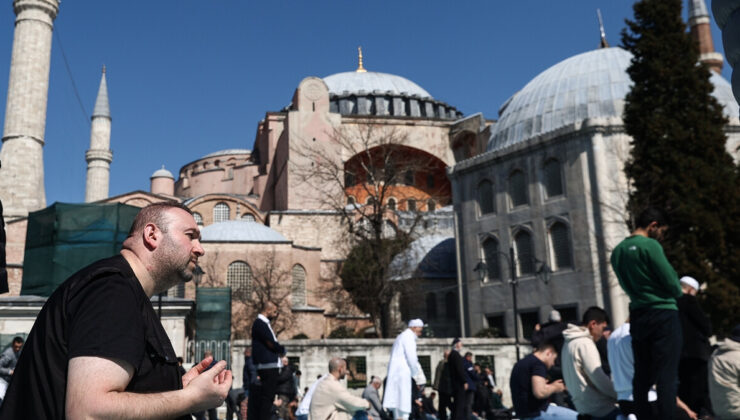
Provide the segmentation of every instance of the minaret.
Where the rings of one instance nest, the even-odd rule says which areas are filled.
[[[0,198],[3,204],[7,221],[26,216],[30,212],[46,207],[44,184],[43,154],[53,22],[58,14],[59,0],[14,0],[13,7],[16,15],[4,129],[0,154]]]
[[[706,64],[709,68],[717,73],[721,73],[723,62],[723,56],[714,50],[713,41],[711,33],[710,20],[707,7],[704,0],[689,0],[689,18],[688,22],[691,35],[698,42],[700,56],[699,61]]]
[[[86,151],[87,171],[86,191],[85,202],[92,202],[108,198],[110,169],[110,164],[112,160],[112,153],[110,149],[111,120],[106,79],[106,69],[104,65],[97,97],[91,120],[90,149]]]

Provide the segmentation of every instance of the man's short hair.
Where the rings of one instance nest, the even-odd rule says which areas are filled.
[[[12,341],[13,343],[22,344],[24,343],[24,339],[22,337],[18,336],[15,336]]]
[[[279,306],[270,300],[267,300],[260,302],[259,309],[259,313],[261,313],[265,311],[271,305],[275,307],[275,308],[279,308]]]
[[[557,354],[558,352],[557,348],[553,342],[548,341],[544,341],[538,345],[534,351],[539,353],[549,349],[553,352]]]
[[[472,352],[466,352],[464,356],[465,358],[470,357],[474,356],[473,355]]]
[[[371,383],[376,383],[381,384],[382,382],[381,378],[376,376],[373,376],[371,380]]]
[[[641,212],[638,216],[635,222],[637,228],[646,228],[653,222],[657,222],[658,226],[668,226],[668,220],[664,212],[654,207],[648,207]]]
[[[609,319],[608,315],[605,310],[601,308],[596,306],[592,306],[587,309],[584,314],[582,320],[582,325],[588,325],[591,321],[595,321],[599,324],[604,323],[604,322],[609,323]]]
[[[339,357],[335,357],[331,359],[330,360],[328,366],[329,371],[330,373],[335,372],[345,363],[345,360]]]
[[[166,214],[169,209],[177,208],[185,211],[192,216],[192,211],[187,207],[182,204],[174,202],[160,202],[151,204],[141,209],[137,215],[130,229],[128,236],[131,237],[140,232],[141,232],[148,223],[152,223],[158,227],[163,232],[167,232],[169,225],[169,221]]]

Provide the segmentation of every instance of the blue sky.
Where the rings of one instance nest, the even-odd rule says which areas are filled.
[[[53,42],[44,158],[47,203],[84,201],[85,169],[84,152],[89,146],[89,121],[99,84],[101,65],[106,64],[112,116],[112,148],[115,156],[111,168],[110,196],[149,187],[149,175],[163,165],[176,175],[180,167],[208,153],[226,148],[252,148],[257,122],[269,111],[276,111],[288,104],[298,83],[306,76],[324,76],[357,68],[357,46],[362,45],[367,70],[396,74],[416,82],[433,96],[455,106],[467,115],[481,111],[487,118],[498,119],[498,106],[536,75],[564,58],[598,47],[599,39],[596,9],[601,8],[609,44],[618,45],[625,18],[632,18],[632,2],[617,0],[420,1],[278,0],[268,1],[226,0],[197,1],[193,0],[69,0],[61,3]],[[0,12],[0,113],[4,116],[14,17],[10,0],[4,0]],[[716,50],[722,52],[720,31],[712,21]],[[72,86],[73,79],[87,114],[83,113]],[[731,69],[726,64],[722,75],[729,80]],[[62,46],[72,73],[66,71]]]

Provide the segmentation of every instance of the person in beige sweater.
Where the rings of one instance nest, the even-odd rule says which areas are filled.
[[[563,334],[565,340],[561,356],[563,377],[567,388],[571,395],[578,413],[590,415],[594,420],[601,419],[612,419],[621,413],[617,405],[617,396],[610,378],[602,369],[600,356],[595,343],[602,337],[604,329],[608,323],[608,317],[605,311],[598,307],[591,307],[584,313],[582,326],[569,324]]]
[[[370,407],[370,403],[366,400],[362,398],[351,394],[339,381],[345,377],[347,370],[346,361],[340,358],[332,358],[329,363],[329,375],[319,383],[314,392],[310,403],[309,416],[309,420],[350,420],[354,417],[367,419],[366,410]]]
[[[730,336],[724,340],[710,357],[709,386],[709,391],[712,405],[717,419],[740,419],[740,323],[732,331]]]

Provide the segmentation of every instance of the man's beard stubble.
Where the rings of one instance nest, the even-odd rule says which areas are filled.
[[[193,277],[193,271],[189,266],[191,259],[189,252],[186,258],[181,255],[168,233],[165,233],[163,241],[158,253],[155,257],[155,270],[151,273],[159,289],[157,293],[165,291],[181,282],[185,282],[190,281]]]

